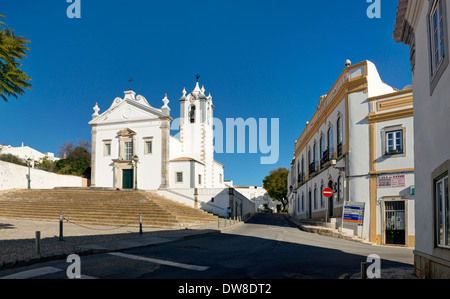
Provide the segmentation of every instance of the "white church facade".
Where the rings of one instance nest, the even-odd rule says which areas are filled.
[[[204,87],[200,88],[198,81],[194,90],[188,94],[184,88],[180,100],[180,124],[179,139],[170,134],[171,123],[174,119],[170,115],[169,101],[166,95],[163,101],[164,105],[160,108],[154,108],[143,96],[137,95],[133,90],[126,91],[123,98],[116,98],[108,109],[100,115],[98,104],[94,108],[95,113],[89,123],[92,127],[92,160],[91,187],[107,187],[121,189],[155,190],[168,189],[217,188],[225,188],[224,179],[224,165],[214,160],[213,133],[213,113],[214,107],[211,95],[206,96]]]

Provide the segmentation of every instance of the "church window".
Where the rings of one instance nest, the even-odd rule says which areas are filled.
[[[195,123],[195,116],[196,108],[194,104],[193,107],[192,105],[189,113],[190,124],[191,123]]]
[[[104,142],[104,156],[111,156],[111,141],[106,141],[108,142]]]
[[[125,142],[125,160],[132,160],[133,158],[133,143],[132,141],[130,142]]]
[[[198,176],[198,184],[201,185],[202,183],[202,176],[200,173]]]
[[[152,141],[150,140],[146,140],[145,143],[144,153],[147,154],[152,154]]]
[[[176,175],[176,183],[183,183],[183,173],[181,172],[177,172]]]

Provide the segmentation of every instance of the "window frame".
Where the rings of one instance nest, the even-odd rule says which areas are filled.
[[[448,183],[449,177],[448,172],[434,179],[434,192],[435,214],[436,212],[435,223],[436,225],[435,230],[436,246],[440,248],[450,249],[450,207],[449,192]],[[441,184],[442,197],[438,199],[438,184]],[[440,235],[441,228],[442,230],[442,234],[443,244],[441,244]],[[443,209],[440,211],[440,207]]]
[[[133,160],[134,154],[134,144],[133,140],[129,140],[131,141],[124,141],[124,159],[128,161],[129,160]],[[130,147],[131,149],[131,154],[130,151]],[[130,145],[132,146],[129,146]]]
[[[406,151],[407,153],[406,146],[406,129],[407,128],[402,125],[396,125],[398,126],[394,126],[386,127],[381,130],[382,134],[382,155],[385,157],[402,157],[406,156]],[[396,132],[401,132],[401,146],[402,152],[392,153],[388,151],[389,145],[389,143],[388,134]],[[394,142],[396,138],[394,138]]]
[[[430,95],[432,95],[436,86],[449,63],[448,46],[448,35],[447,14],[446,1],[440,0],[435,0],[433,1],[429,1],[430,4],[427,18],[428,36],[429,51]],[[436,30],[434,30],[434,17],[436,12],[440,12],[439,21]],[[440,58],[437,64],[434,55],[437,53],[443,53],[443,56],[439,56]],[[438,33],[439,37],[438,47],[436,47],[435,33]]]
[[[184,180],[183,174],[182,170],[181,172],[175,172],[175,183],[178,184],[182,184]],[[181,181],[178,180],[179,176],[178,177],[179,173],[181,176]]]
[[[392,151],[398,151],[398,152],[394,154],[398,154],[403,153],[403,130],[392,130],[394,131],[389,131],[385,132],[386,136],[386,144],[385,153],[389,155],[392,155]],[[392,145],[390,145],[391,140],[392,141]]]
[[[103,153],[104,157],[111,157],[112,155],[112,140],[104,140],[103,143],[104,144],[103,147]],[[108,150],[108,146],[109,148],[109,153]]]
[[[144,138],[144,155],[152,155],[153,153],[153,138]],[[150,144],[150,151],[148,151],[147,144]]]

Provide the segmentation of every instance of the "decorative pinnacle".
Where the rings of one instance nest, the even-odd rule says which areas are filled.
[[[170,110],[169,106],[168,108],[169,99],[167,98],[167,94],[166,92],[164,99],[162,100],[164,104],[165,105],[161,108],[166,108]]]
[[[100,110],[99,106],[98,108],[98,103],[96,103],[95,107],[93,107],[94,112],[96,112],[91,116],[95,117],[99,116],[99,113],[98,113]]]

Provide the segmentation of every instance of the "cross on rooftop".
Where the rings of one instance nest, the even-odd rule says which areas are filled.
[[[130,90],[132,90],[132,84],[133,80],[131,77],[128,81],[130,84]]]

